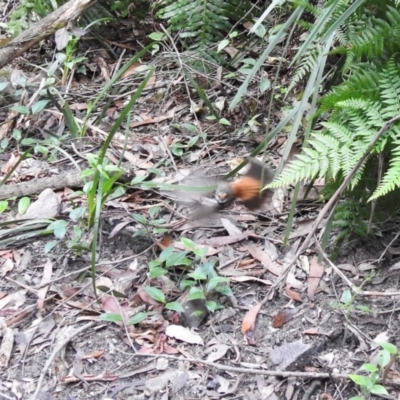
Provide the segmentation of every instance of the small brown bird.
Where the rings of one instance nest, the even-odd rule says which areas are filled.
[[[274,177],[273,171],[264,163],[250,156],[247,160],[249,164],[248,171],[240,178],[232,182],[224,181],[219,182],[215,191],[213,200],[209,200],[210,204],[204,204],[200,206],[192,213],[191,218],[196,219],[204,217],[221,210],[230,206],[234,200],[241,200],[248,209],[254,210],[260,207],[266,199],[271,194],[270,190],[261,191],[264,187],[272,181]]]

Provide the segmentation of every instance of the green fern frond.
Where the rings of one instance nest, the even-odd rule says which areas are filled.
[[[373,200],[385,195],[394,190],[400,187],[400,139],[392,143],[395,147],[391,154],[391,159],[389,165],[390,165],[388,170],[385,174],[380,184],[369,200]]]
[[[320,48],[312,48],[307,51],[301,62],[300,66],[297,69],[292,78],[288,88],[289,93],[299,81],[300,82],[304,77],[307,74],[317,65],[317,61],[321,50]]]
[[[162,0],[161,4],[161,8],[157,15],[162,18],[168,20],[170,31],[179,31],[179,38],[185,41],[185,45],[191,50],[196,50],[200,49],[207,51],[211,45],[215,45],[218,41],[222,40],[232,27],[231,21],[237,21],[241,19],[250,17],[249,12],[251,5],[248,0],[221,0]]]

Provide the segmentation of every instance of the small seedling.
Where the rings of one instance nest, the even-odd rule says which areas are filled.
[[[350,379],[359,386],[363,396],[352,397],[350,400],[365,400],[370,399],[370,394],[379,395],[389,395],[385,387],[380,384],[377,384],[380,374],[389,364],[393,357],[398,357],[398,351],[396,347],[390,343],[382,342],[384,343],[379,343],[383,350],[380,350],[376,359],[376,364],[368,363],[361,366],[359,370],[367,372],[367,375],[350,375]]]

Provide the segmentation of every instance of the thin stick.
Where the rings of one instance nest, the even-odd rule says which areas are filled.
[[[31,400],[36,400],[42,387],[43,381],[47,372],[58,353],[75,337],[95,325],[95,322],[91,322],[77,329],[61,342],[59,344],[53,351],[50,357],[46,363],[42,371],[37,384],[36,390]]]

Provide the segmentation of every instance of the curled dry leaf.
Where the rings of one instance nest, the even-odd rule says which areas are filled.
[[[265,268],[273,274],[277,276],[280,276],[283,270],[283,268],[272,261],[270,257],[259,247],[254,245],[247,245],[249,246],[244,246],[243,249],[248,251],[254,259],[255,259],[261,262]]]
[[[286,323],[293,319],[293,318],[297,313],[300,310],[296,309],[287,309],[285,310],[280,311],[273,317],[272,322],[272,326],[275,328],[280,328]]]
[[[241,330],[247,340],[248,340],[249,344],[255,344],[255,340],[254,335],[256,324],[256,319],[259,312],[261,308],[261,303],[258,303],[247,312],[242,322]]]
[[[103,296],[102,299],[102,306],[103,310],[109,313],[117,314],[121,315],[125,324],[128,322],[129,318],[125,310],[113,297],[109,296]]]
[[[324,267],[318,263],[317,257],[313,257],[310,264],[310,274],[308,278],[308,295],[309,299],[313,301],[315,298],[315,294],[319,284],[324,272]]]
[[[285,289],[287,294],[291,299],[295,301],[302,302],[302,299],[299,293],[296,292],[291,290],[289,286],[290,285],[286,285]]]
[[[185,327],[177,325],[169,325],[166,329],[166,335],[191,344],[197,344],[204,345],[203,341],[199,334]]]
[[[38,298],[37,305],[39,310],[43,310],[44,303],[45,299],[49,286],[50,285],[48,285],[51,280],[52,272],[52,262],[48,259],[44,267],[43,274],[40,286],[44,286],[38,290],[37,294]]]
[[[220,343],[222,344],[217,344],[207,349],[206,353],[209,353],[207,359],[208,362],[214,362],[220,359],[225,356],[225,355],[230,348],[230,346]]]
[[[256,281],[264,284],[270,286],[272,285],[272,282],[268,280],[264,280],[256,277],[242,275],[240,276],[231,277],[230,280],[236,282],[237,282]]]

